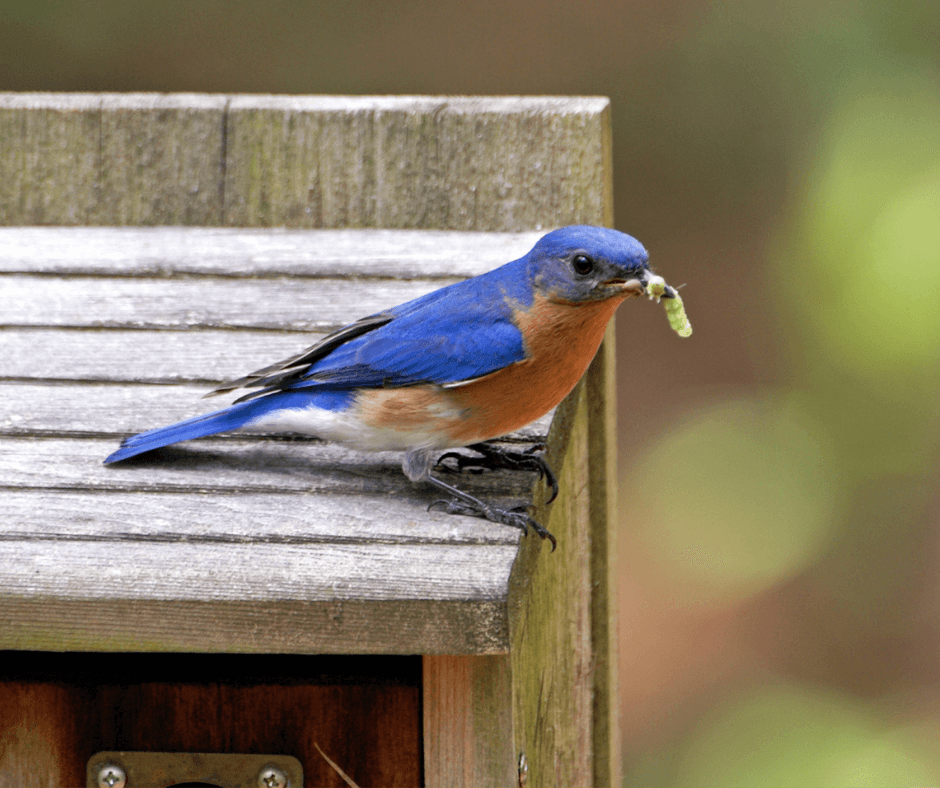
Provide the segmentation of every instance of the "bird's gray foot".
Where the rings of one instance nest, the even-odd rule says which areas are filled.
[[[559,491],[557,479],[551,468],[540,453],[544,451],[544,444],[537,444],[522,452],[517,452],[499,448],[491,442],[482,442],[466,446],[482,457],[474,457],[452,451],[444,454],[437,460],[437,467],[450,472],[474,471],[502,469],[533,471],[545,480],[551,491],[547,503],[554,501]],[[445,460],[453,462],[456,467],[445,464]]]
[[[446,513],[480,517],[490,521],[521,529],[525,535],[531,527],[542,539],[548,539],[552,544],[552,552],[557,548],[557,541],[553,535],[539,523],[527,514],[527,507],[520,506],[508,510],[494,507],[444,482],[429,476],[425,481],[452,496],[455,500],[439,500],[432,503],[428,509],[441,505]]]

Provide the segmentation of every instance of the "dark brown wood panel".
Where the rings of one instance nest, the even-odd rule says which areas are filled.
[[[87,759],[100,750],[286,754],[301,760],[307,785],[340,787],[346,785],[316,751],[315,743],[361,786],[421,786],[422,766],[419,657],[310,656],[85,654],[52,655],[30,652],[0,652],[4,664],[0,689],[0,786],[84,786]]]

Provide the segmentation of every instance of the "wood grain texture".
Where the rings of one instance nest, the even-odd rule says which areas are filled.
[[[228,108],[225,223],[238,226],[438,228],[499,231],[585,222],[604,212],[605,151],[602,128],[606,123],[607,99],[407,97],[292,97],[239,96],[232,99]]]
[[[608,99],[560,97],[419,97],[239,96],[184,94],[0,94],[0,225],[47,224],[78,225],[166,224],[326,228],[409,228],[498,231],[547,228],[564,223],[611,223]]]
[[[182,276],[340,278],[359,280],[363,277],[395,280],[464,278],[481,274],[527,253],[544,232],[472,232],[421,230],[376,230],[372,231],[257,229],[176,226],[172,227],[0,227],[0,273],[76,275],[118,277],[177,277]]]
[[[20,275],[3,283],[5,294],[10,300],[2,308],[3,319],[24,327],[142,328],[186,330],[196,328],[261,328],[269,330],[325,331],[350,321],[350,304],[356,304],[355,316],[364,316],[429,293],[446,283],[418,281],[391,281],[367,290],[348,280],[324,279],[307,286],[289,280],[223,279],[210,281],[198,279],[163,280],[74,277],[58,279]]]
[[[25,786],[38,786],[42,788],[69,785],[81,786],[84,782],[84,764],[75,752],[81,741],[82,721],[87,712],[82,694],[62,684],[11,681],[7,679],[0,683],[0,699],[4,712],[0,726],[0,787],[5,788],[21,788]]]
[[[613,372],[612,328],[585,378],[557,410],[549,438],[549,462],[564,469],[558,481],[563,492],[547,513],[541,507],[535,512],[566,548],[564,554],[551,561],[541,560],[537,544],[522,543],[510,583],[510,619],[515,743],[518,751],[527,754],[532,785],[618,785],[620,780],[619,727],[616,663],[616,583],[613,539],[617,489],[602,478],[613,471],[613,388],[607,376]],[[536,503],[544,493],[537,487]]]
[[[512,669],[509,655],[499,655],[479,657],[425,655],[423,659],[423,709],[425,784],[429,788],[450,788],[480,786],[515,788],[518,784],[517,756],[514,745],[512,719]]]
[[[231,443],[219,448],[184,449],[112,472],[99,464],[107,448],[101,441],[6,440],[0,479],[5,515],[0,534],[2,577],[0,648],[62,649],[359,653],[491,653],[505,651],[509,643],[505,606],[506,582],[517,551],[518,531],[486,522],[425,511],[434,494],[412,490],[390,459],[358,455],[334,456],[304,457],[290,444]],[[506,506],[526,498],[524,482],[516,497],[479,479],[466,488]]]
[[[21,383],[38,392],[38,381],[56,381],[64,385],[106,382],[133,384],[161,384],[161,395],[183,407],[191,401],[200,408],[212,408],[216,403],[199,400],[216,381],[232,379],[281,359],[295,355],[325,336],[325,332],[296,332],[247,329],[236,332],[222,328],[214,329],[170,331],[146,331],[118,328],[102,330],[20,326],[15,330],[0,330],[0,369],[6,383]],[[175,394],[165,390],[167,384],[196,384]],[[16,390],[11,386],[4,392],[17,399]],[[94,353],[87,352],[93,343]]]
[[[552,432],[564,431],[565,438],[551,443],[553,466],[563,468],[558,482],[563,492],[547,514],[546,525],[558,537],[560,546],[549,562],[536,555],[531,545],[523,545],[516,569],[523,576],[512,584],[511,648],[514,688],[513,700],[517,749],[527,755],[533,785],[593,785],[594,722],[593,717],[593,674],[596,656],[592,639],[592,581],[590,569],[594,537],[589,516],[591,493],[588,458],[587,395],[583,382],[559,409]]]
[[[617,532],[618,522],[615,361],[615,330],[610,324],[605,340],[586,377],[586,390],[599,392],[600,396],[588,397],[589,460],[592,485],[590,520],[593,533],[591,557],[592,595],[592,645],[594,653],[593,689],[594,785],[615,787],[621,785],[621,740],[617,647],[618,641]]]
[[[191,94],[105,94],[101,102],[101,161],[107,165],[101,168],[98,181],[100,223],[120,225],[219,225],[222,219],[223,161],[223,130],[227,100],[225,96],[203,96]]]
[[[99,223],[100,175],[103,166],[100,153],[101,121],[101,97],[95,94],[0,93],[0,224],[48,224],[77,225]]]

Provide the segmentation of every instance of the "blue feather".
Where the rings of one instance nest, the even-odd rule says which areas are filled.
[[[392,321],[341,346],[309,368],[302,377],[291,384],[292,388],[319,388],[323,385],[351,387],[402,386],[426,382],[439,384],[452,383],[483,376],[523,359],[525,355],[523,339],[513,320],[513,304],[524,308],[531,304],[533,291],[525,286],[524,258],[478,277],[452,285],[390,310]]]
[[[348,407],[353,397],[352,391],[325,391],[314,395],[305,393],[279,392],[257,399],[236,404],[224,409],[192,418],[175,424],[155,429],[126,438],[119,449],[105,459],[104,463],[109,464],[182,441],[203,437],[244,427],[272,412],[284,409],[313,407],[333,411],[342,411]]]

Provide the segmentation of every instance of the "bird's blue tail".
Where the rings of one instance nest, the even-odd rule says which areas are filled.
[[[104,463],[109,464],[178,442],[236,429],[245,425],[257,415],[259,401],[255,400],[237,404],[225,409],[193,418],[168,426],[151,430],[126,438],[119,449],[105,459]]]

